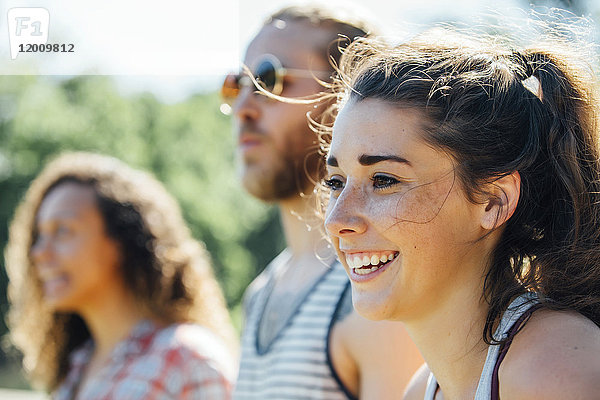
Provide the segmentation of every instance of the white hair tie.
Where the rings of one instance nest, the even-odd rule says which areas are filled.
[[[529,77],[521,81],[521,82],[525,88],[535,95],[541,102],[543,98],[543,94],[541,84],[539,80],[536,76],[533,75]]]

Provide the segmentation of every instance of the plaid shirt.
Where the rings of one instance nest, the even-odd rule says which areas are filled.
[[[191,399],[222,400],[231,398],[232,380],[223,371],[223,367],[228,365],[227,356],[222,344],[207,329],[191,324],[175,324],[161,329],[149,321],[143,321],[134,328],[128,338],[122,341],[113,349],[110,359],[99,372],[87,378],[83,386],[79,387],[80,380],[93,352],[93,344],[90,340],[83,346],[72,353],[69,373],[63,382],[51,397],[56,400],[142,400]]]

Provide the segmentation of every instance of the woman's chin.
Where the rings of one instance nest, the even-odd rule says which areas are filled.
[[[357,293],[354,289],[352,294],[353,300],[353,304],[354,308],[358,314],[367,319],[375,321],[388,320],[395,320],[394,316],[388,302],[384,299],[376,299],[366,294]]]
[[[44,302],[48,308],[55,312],[64,313],[76,312],[76,307],[75,303],[65,296],[52,296],[44,295]]]

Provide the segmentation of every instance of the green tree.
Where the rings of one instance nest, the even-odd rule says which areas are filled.
[[[109,77],[82,76],[60,81],[47,77],[25,76],[1,76],[0,81],[0,201],[0,244],[4,249],[7,239],[7,229],[15,208],[31,181],[49,159],[64,151],[79,150],[93,151],[118,157],[133,166],[151,171],[179,201],[194,236],[205,243],[211,255],[216,274],[222,285],[229,306],[238,322],[239,306],[244,290],[250,281],[284,245],[275,210],[253,199],[244,192],[235,174],[234,145],[230,119],[218,111],[220,100],[217,93],[199,94],[177,104],[164,104],[148,93],[129,97],[121,95]],[[3,267],[0,276],[0,293],[6,293],[7,278]],[[7,299],[0,296],[1,313],[6,313]],[[7,333],[3,318],[0,324],[0,334]]]

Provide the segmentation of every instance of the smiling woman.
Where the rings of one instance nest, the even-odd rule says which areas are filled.
[[[436,304],[444,304],[451,293],[450,280],[473,281],[473,275],[480,275],[478,268],[469,268],[471,264],[479,265],[485,247],[482,241],[469,247],[469,252],[464,251],[466,244],[476,242],[481,232],[477,229],[476,214],[478,206],[469,202],[456,183],[451,158],[427,145],[420,137],[422,113],[416,109],[400,108],[376,98],[345,105],[336,122],[333,141],[328,160],[329,168],[327,183],[332,187],[327,227],[337,240],[337,246],[347,262],[351,279],[358,284],[354,286],[353,297],[356,309],[370,319],[411,319],[430,313]],[[400,264],[404,267],[386,271],[393,265]],[[396,279],[381,276],[393,273]],[[481,251],[475,251],[471,247],[481,247]],[[355,210],[361,210],[358,217]],[[471,289],[463,285],[463,290]]]
[[[147,174],[133,169],[113,158],[87,153],[76,153],[63,156],[48,165],[32,184],[11,225],[7,256],[11,307],[9,317],[12,341],[24,352],[24,366],[34,383],[52,392],[53,399],[145,398],[229,398],[234,368],[232,364],[233,334],[223,299],[203,247],[191,238],[176,203],[159,182]]]
[[[66,180],[48,192],[41,204],[36,219],[35,241],[31,248],[30,255],[41,284],[46,304],[54,309],[67,311],[90,307],[96,299],[102,299],[101,291],[113,289],[111,282],[121,282],[118,274],[119,254],[118,243],[106,235],[104,223],[97,205],[93,188],[74,181]]]
[[[518,50],[517,45],[492,37],[478,39],[446,29],[434,29],[394,48],[374,39],[362,39],[350,46],[342,59],[338,84],[339,111],[327,151],[328,172],[325,182],[330,189],[325,226],[352,282],[353,303],[358,312],[371,319],[402,320],[428,364],[415,377],[406,395],[409,399],[592,398],[600,392],[600,328],[600,239],[600,160],[595,77],[588,66],[566,49],[578,47],[567,40],[555,40]]]

